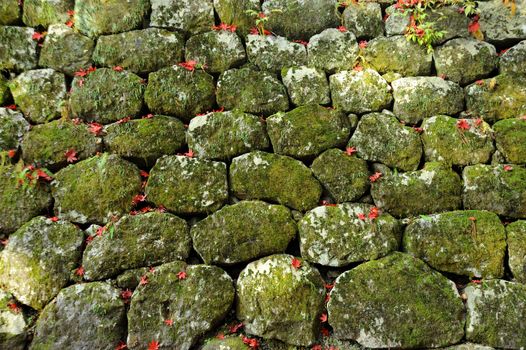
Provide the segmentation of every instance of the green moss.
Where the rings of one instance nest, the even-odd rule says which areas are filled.
[[[248,346],[243,343],[243,338],[236,336],[228,337],[222,339],[212,339],[203,346],[201,350],[220,350],[218,349],[227,350],[248,350]]]
[[[37,54],[36,50],[37,42],[31,38],[34,32],[32,28],[28,28],[11,26],[0,26],[0,69],[12,71],[21,71],[33,69],[37,66]]]
[[[19,22],[21,13],[19,3],[18,5],[18,0],[5,0],[0,3],[0,25],[11,25],[15,24]]]
[[[309,65],[326,71],[332,73],[339,71],[352,69],[358,56],[359,50],[355,35],[350,31],[341,32],[335,28],[327,28],[319,34],[317,34],[310,38],[307,48],[308,52],[308,61]]]
[[[526,164],[526,121],[518,118],[512,118],[510,119],[502,120],[495,123],[493,127],[495,134],[495,140],[497,149],[504,157],[508,162],[516,164]]]
[[[214,7],[222,23],[224,23],[236,25],[239,33],[244,36],[249,33],[250,28],[255,27],[255,19],[245,11],[252,10],[260,13],[260,0],[214,0]]]
[[[359,38],[372,38],[383,35],[383,27],[381,6],[377,3],[360,3],[352,3],[346,7],[343,13],[343,24],[347,29],[351,31]]]
[[[499,70],[501,73],[512,74],[520,74],[526,70],[526,41],[522,41],[517,44],[513,46],[508,50],[500,56],[499,63]]]
[[[29,130],[30,126],[28,122],[24,118],[22,113],[5,108],[0,108],[0,151],[5,151],[13,149],[17,149],[24,134]]]
[[[509,224],[506,228],[509,259],[509,266],[515,280],[522,283],[526,283],[526,221],[522,220]]]
[[[131,290],[136,289],[140,282],[140,278],[145,275],[150,271],[150,267],[144,267],[140,268],[128,270],[119,275],[115,278],[117,286],[122,289],[129,289]]]
[[[292,103],[298,106],[312,104],[326,104],[330,103],[330,94],[328,81],[324,71],[319,69],[302,66],[301,67],[283,68],[281,72],[282,79]]]
[[[53,1],[31,0],[25,0],[23,3],[23,21],[27,26],[32,27],[42,26],[47,28],[50,24],[59,23],[65,23],[69,18],[67,11],[69,10],[73,10],[74,6],[74,0]]]

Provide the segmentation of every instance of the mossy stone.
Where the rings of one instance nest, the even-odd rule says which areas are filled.
[[[193,0],[180,0],[176,1],[156,0],[150,0],[151,6],[150,25],[154,27],[168,28],[173,29],[189,34],[196,34],[208,31],[214,24],[214,9],[212,0],[206,0],[197,2]]]
[[[93,61],[99,65],[109,67],[119,66],[138,74],[143,74],[158,70],[164,67],[174,65],[183,60],[183,55],[184,41],[181,34],[162,29],[154,28],[148,28],[143,30],[136,30],[118,34],[103,36],[99,37],[93,55]]]
[[[214,0],[213,2],[215,10],[219,17],[221,22],[237,26],[237,30],[244,36],[248,34],[250,30],[250,28],[255,27],[255,20],[252,15],[249,14],[245,11],[252,10],[256,12],[260,12],[260,0]]]
[[[185,260],[190,253],[191,241],[187,224],[184,220],[172,214],[155,212],[136,215],[126,215],[114,224],[111,234],[108,230],[100,237],[96,236],[87,246],[84,252],[82,265],[85,271],[84,278],[88,280],[97,280],[115,276],[125,270],[154,265],[176,260]]]
[[[375,205],[396,217],[406,217],[460,209],[462,202],[461,197],[462,187],[462,183],[459,175],[448,166],[437,162],[426,163],[422,170],[399,173],[386,174],[372,184],[371,192]]]
[[[500,56],[499,65],[499,69],[500,73],[509,74],[523,74],[526,70],[526,40],[523,40],[509,49]]]
[[[369,188],[369,173],[366,161],[360,158],[354,156],[350,156],[344,152],[338,149],[329,149],[316,158],[312,163],[311,168],[313,173],[332,197],[339,203],[356,201],[364,195]]]
[[[29,123],[24,119],[23,114],[17,111],[12,110],[5,108],[0,108],[0,151],[7,151],[13,149],[17,150],[24,135],[30,128]]]
[[[3,0],[0,4],[0,25],[12,25],[18,23],[20,19],[21,14],[20,7],[18,0]]]
[[[515,218],[526,218],[526,169],[519,166],[501,165],[494,165],[478,164],[465,167],[462,176],[464,180],[463,202],[466,209],[488,210],[500,215]]]
[[[187,121],[199,113],[211,110],[215,102],[215,89],[214,80],[212,76],[205,72],[200,70],[194,71],[189,71],[182,67],[178,66],[174,66],[164,68],[156,72],[150,73],[148,79],[149,82],[144,97],[145,101],[149,109],[154,113],[170,115],[180,118]]]
[[[141,189],[141,180],[138,168],[133,164],[114,155],[104,153],[102,154],[79,162],[63,169],[56,173],[52,189],[52,193],[55,200],[54,210],[56,215],[63,219],[79,223],[95,223],[104,224],[113,216],[120,216],[132,210],[132,199]]]
[[[266,257],[248,264],[238,277],[236,289],[237,293],[236,316],[243,322],[246,332],[265,338],[277,339],[292,345],[308,346],[315,342],[318,336],[320,324],[319,318],[323,310],[324,298],[324,283],[318,271],[303,260],[297,259],[300,263],[299,268],[292,267],[293,256],[286,254],[279,254]],[[279,323],[275,318],[279,316]]]
[[[95,44],[93,40],[88,37],[83,35],[64,24],[54,24],[49,26],[40,54],[39,63],[40,66],[50,68],[64,73],[70,76],[81,69],[87,69],[90,65],[91,57]]]
[[[329,148],[344,146],[348,139],[350,131],[350,126],[346,115],[341,111],[327,108],[314,104],[298,107],[288,112],[280,112],[267,118],[267,128],[273,147],[275,153],[286,155],[296,158],[313,158]]]
[[[247,55],[249,61],[260,69],[273,72],[280,72],[283,67],[299,66],[307,63],[307,53],[305,47],[301,44],[292,42],[281,36],[267,35],[251,35],[247,35],[246,47]]]
[[[391,94],[391,86],[375,70],[369,69],[365,69],[361,71],[351,70],[353,71],[344,71],[334,74],[329,77],[331,94],[334,106],[346,112],[357,113],[359,114],[368,112],[379,111],[385,108],[389,108],[393,98]]]
[[[203,158],[212,159],[227,160],[231,158],[256,149],[267,149],[270,145],[265,126],[258,116],[253,115],[236,110],[224,112],[213,112],[193,118],[190,122],[187,134],[188,147],[199,157]]]
[[[4,76],[0,74],[0,105],[4,105],[8,102],[11,95],[9,90],[8,81]]]
[[[34,32],[32,28],[9,26],[0,26],[0,70],[19,71],[29,70],[36,68],[38,62],[36,49],[37,45],[36,41],[32,39]]]
[[[224,207],[193,226],[191,232],[194,248],[207,264],[229,265],[253,260],[253,259],[285,251],[289,243],[296,236],[296,224],[292,217],[290,210],[283,206],[269,204],[259,201],[242,201],[232,205]]]
[[[230,180],[231,190],[236,197],[243,199],[263,199],[279,203],[300,211],[305,211],[317,206],[322,190],[320,183],[313,176],[311,170],[299,161],[289,157],[260,151],[253,151],[233,159],[230,168]]]
[[[75,0],[48,1],[36,0],[23,0],[23,14],[22,19],[25,25],[29,27],[34,27],[41,26],[46,28],[50,25],[56,23],[64,23],[69,19],[68,10],[73,10]]]
[[[486,41],[496,45],[508,45],[515,42],[526,39],[526,10],[522,2],[516,4],[514,14],[510,6],[502,6],[502,2],[498,0],[492,1],[481,1],[477,7],[480,13],[480,27],[484,34]]]
[[[329,73],[333,73],[339,71],[352,69],[358,56],[359,50],[355,35],[349,31],[342,32],[335,28],[328,28],[321,32],[311,37],[307,46],[308,56],[308,65],[324,70]]]
[[[517,282],[526,283],[526,221],[520,220],[515,222],[508,224],[506,228],[509,260],[509,266],[514,278]]]
[[[487,346],[471,343],[468,342],[466,343],[446,347],[442,349],[449,350],[494,350],[494,348]]]
[[[493,134],[489,124],[483,121],[480,122],[474,119],[464,119],[465,123],[469,126],[468,130],[460,129],[457,125],[458,119],[443,115],[439,115],[424,119],[422,126],[423,131],[421,138],[424,146],[424,150],[426,161],[443,161],[455,165],[462,165],[460,166],[489,162],[495,149],[493,143]]]
[[[60,292],[55,300],[46,306],[36,323],[34,340],[28,349],[35,350],[62,349],[70,350],[77,349],[96,349],[111,350],[115,348],[126,333],[126,315],[124,303],[120,296],[120,290],[113,287],[108,282],[94,282],[92,283],[77,284],[64,289]],[[72,316],[79,325],[97,325],[89,327],[73,327],[72,322]]]
[[[151,267],[142,267],[140,268],[128,270],[119,275],[115,278],[116,284],[119,288],[132,290],[137,288],[140,282],[141,277],[146,275],[151,269]]]
[[[245,345],[242,338],[237,336],[230,336],[223,339],[219,339],[215,338],[205,343],[201,349],[202,350],[247,350],[249,349],[247,345]]]
[[[161,205],[173,212],[179,214],[204,214],[216,211],[225,203],[228,197],[227,171],[225,163],[182,156],[164,156],[158,159],[150,173],[145,192],[149,200],[157,205]]]
[[[331,102],[330,96],[329,85],[325,72],[319,69],[303,66],[295,67],[283,68],[281,72],[283,83],[286,87],[292,103],[297,106],[311,104],[327,104]]]
[[[526,334],[524,331],[524,316],[526,313],[526,285],[519,283],[510,282],[503,280],[488,280],[479,285],[470,284],[465,290],[467,298],[466,340],[498,348],[515,349],[522,349],[526,343]]]
[[[181,149],[185,143],[185,129],[183,123],[178,119],[166,116],[154,115],[153,117],[140,119],[131,120],[125,123],[117,123],[111,124],[105,127],[104,143],[106,151],[113,153],[137,163],[152,166],[158,158],[164,155],[168,155],[175,154],[177,150]]]
[[[406,171],[417,170],[422,154],[422,144],[419,134],[409,127],[402,125],[396,117],[390,113],[372,113],[362,116],[354,133],[349,142],[349,147],[356,147],[357,153],[359,157],[368,161],[380,162],[388,166]]]
[[[72,89],[70,99],[70,106],[74,116],[78,117],[87,121],[93,121],[101,123],[110,123],[129,116],[135,116],[139,114],[143,105],[143,100],[144,86],[140,77],[132,73],[126,71],[118,72],[108,68],[100,68],[84,77],[76,77],[72,83]]]
[[[50,219],[40,216],[34,218],[25,224],[14,233],[9,236],[9,242],[0,255],[0,286],[14,294],[19,301],[35,309],[40,310],[68,283],[70,273],[77,265],[81,257],[81,248],[84,238],[83,232],[74,225],[66,221],[54,222]]]
[[[338,277],[331,292],[328,307],[329,321],[338,339],[354,339],[363,346],[369,348],[415,348],[438,347],[455,344],[464,337],[464,309],[462,301],[453,283],[418,259],[406,254],[396,252],[382,259],[368,262],[342,274]]]
[[[357,2],[355,3],[351,3],[345,9],[342,16],[343,20],[343,24],[347,29],[355,34],[359,38],[374,38],[383,35],[384,31],[384,27],[382,19],[382,12],[380,4],[367,2]]]
[[[192,346],[202,335],[216,326],[227,314],[234,299],[235,292],[232,280],[227,273],[218,267],[205,265],[187,265],[183,262],[176,261],[157,267],[154,273],[148,274],[148,283],[137,288],[132,297],[130,309],[128,313],[128,347],[133,350],[146,348],[151,341],[156,340],[165,347],[189,350]],[[163,321],[172,319],[173,325],[167,326]],[[185,278],[178,277],[180,272],[187,273]]]
[[[10,309],[8,304],[14,301],[13,295],[0,289],[0,347],[11,350],[24,350],[26,341],[28,334],[28,323],[23,312],[17,312]]]
[[[229,110],[236,108],[248,113],[270,115],[279,111],[285,111],[289,109],[289,102],[286,90],[282,83],[273,75],[269,72],[259,71],[249,68],[243,68],[241,69],[233,69],[226,71],[220,75],[217,85],[217,101],[219,105]]]

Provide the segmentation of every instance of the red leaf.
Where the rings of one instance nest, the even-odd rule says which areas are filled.
[[[152,119],[154,116],[154,114],[150,113],[142,117],[142,119]]]
[[[78,267],[75,271],[75,275],[79,276],[83,276],[85,271],[84,270],[83,266]]]
[[[225,338],[225,337],[223,333],[220,333],[216,335],[216,338],[220,340],[226,339]]]
[[[212,30],[220,31],[221,30],[233,32],[235,32],[237,28],[237,26],[233,25],[229,25],[225,23],[220,23],[220,25],[216,26],[217,25],[212,26]]]
[[[127,344],[121,340],[120,342],[119,340],[119,342],[115,348],[115,350],[126,350],[127,348]]]
[[[35,32],[34,33],[32,36],[32,39],[37,41],[41,41],[45,37],[45,33]]]
[[[73,10],[67,10],[67,14],[69,17],[73,17],[75,13],[75,11]]]
[[[373,220],[377,218],[379,215],[379,209],[376,207],[372,207],[368,215],[369,219]]]
[[[484,80],[479,80],[475,81],[475,83],[479,86],[484,86]]]
[[[298,259],[294,257],[295,258],[292,258],[291,264],[293,268],[298,269],[301,267],[301,261]]]
[[[192,149],[189,149],[189,151],[184,153],[183,155],[187,157],[193,158],[194,157],[194,153]]]
[[[123,67],[119,66],[115,66],[112,68],[114,71],[121,72],[125,69]]]
[[[297,43],[298,43],[304,46],[307,46],[308,44],[308,42],[303,40],[295,40],[292,42]]]
[[[100,135],[103,129],[103,125],[100,124],[96,122],[92,122],[88,124],[89,126],[89,132],[90,132],[95,135],[98,136]]]
[[[352,156],[355,152],[356,154],[357,150],[355,146],[350,146],[352,147],[347,147],[345,153],[350,156]]]
[[[322,200],[320,203],[321,205],[331,207],[335,207],[338,205],[336,204],[331,203],[326,200]]]
[[[52,177],[42,170],[41,169],[37,169],[37,179],[39,180],[41,179],[45,181],[51,181],[52,179]]]
[[[461,119],[457,121],[456,125],[458,129],[463,130],[469,130],[470,128],[470,126],[466,119]]]
[[[54,216],[49,219],[53,222],[58,222],[59,220],[60,219],[56,216]]]
[[[12,312],[16,313],[19,313],[21,311],[21,307],[15,302],[9,302],[8,304],[7,302],[7,306]]]
[[[326,284],[324,285],[325,289],[330,290],[334,287],[334,284]]]
[[[360,220],[364,221],[366,219],[366,215],[363,213],[358,213],[357,216]]]
[[[470,33],[474,33],[480,30],[480,25],[477,18],[476,22],[474,19],[468,26],[468,30]]]
[[[243,343],[247,345],[251,348],[253,349],[257,349],[259,347],[259,343],[258,343],[257,339],[251,338],[249,338],[245,336],[243,338]]]
[[[8,105],[4,107],[4,108],[12,110],[16,110],[17,106],[14,104],[10,104],[12,105]]]
[[[149,283],[148,278],[146,275],[144,275],[140,277],[140,280],[139,285],[145,285]]]
[[[231,325],[229,328],[230,333],[235,333],[241,328],[244,326],[243,323],[239,323],[237,324]]]
[[[187,273],[184,271],[180,271],[177,275],[177,276],[179,280],[183,280],[187,278]]]
[[[133,205],[136,205],[141,202],[145,201],[146,197],[146,195],[142,194],[138,194],[133,197],[132,202]]]
[[[74,26],[74,21],[72,20],[67,20],[69,21],[65,22],[65,25],[71,28]]]
[[[480,279],[472,279],[471,282],[475,284],[481,284],[482,282],[482,280]]]
[[[184,68],[189,71],[194,71],[198,63],[196,61],[192,60],[189,61],[180,63],[178,65]]]
[[[132,291],[130,289],[126,289],[120,292],[121,299],[122,298],[126,304],[130,302],[129,301],[132,295]]]
[[[423,132],[423,128],[421,127],[413,127],[413,130],[418,133],[422,133]]]
[[[370,183],[371,182],[375,182],[382,177],[382,173],[378,172],[375,172],[373,175],[369,176]]]
[[[148,345],[148,346],[147,350],[159,350],[159,342],[154,340],[152,340]]]
[[[251,27],[249,33],[252,35],[259,35],[259,30],[255,27]]]
[[[143,170],[140,170],[140,176],[144,178],[148,178],[149,177],[149,173]]]
[[[8,157],[12,159],[13,158],[16,156],[16,152],[18,152],[14,149],[12,149],[8,151]]]
[[[73,149],[69,149],[69,150],[65,152],[66,161],[69,163],[72,163],[78,160],[76,151]]]
[[[368,42],[365,40],[361,40],[359,43],[359,47],[362,49],[364,49],[368,46]]]
[[[347,28],[344,26],[338,26],[337,29],[341,32],[347,32]]]
[[[323,350],[321,345],[319,344],[315,344],[317,345],[313,345],[311,349],[314,350]]]
[[[319,320],[323,323],[327,322],[327,320],[328,318],[326,313],[322,313],[319,319],[321,319]]]
[[[503,170],[507,172],[512,170],[513,168],[513,167],[509,165],[505,165],[503,168]]]
[[[164,322],[164,324],[170,327],[173,326],[174,321],[171,319],[165,319]]]
[[[129,116],[127,117],[125,117],[120,119],[115,123],[118,124],[122,124],[127,122],[131,120],[131,117]]]

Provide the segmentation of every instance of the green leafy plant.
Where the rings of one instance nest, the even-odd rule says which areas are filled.
[[[269,19],[268,15],[263,12],[259,12],[254,10],[247,10],[244,12],[250,16],[254,17],[255,21],[255,27],[250,30],[250,34],[269,35],[273,34],[269,31],[270,30],[265,29],[266,23],[267,24]],[[269,12],[274,13],[282,13],[282,11],[278,9],[273,9]]]

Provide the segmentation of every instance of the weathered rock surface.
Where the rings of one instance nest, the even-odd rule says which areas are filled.
[[[28,323],[23,312],[12,310],[9,306],[16,302],[11,294],[0,289],[0,347],[12,350],[21,350],[25,349],[25,342],[27,337]]]
[[[10,97],[10,92],[8,84],[8,80],[2,75],[0,75],[0,105],[3,105],[7,103]]]
[[[298,67],[283,68],[281,72],[283,83],[286,87],[287,91],[292,103],[297,106],[311,104],[327,104],[331,102],[330,96],[329,85],[325,72],[318,69],[305,66]]]
[[[249,33],[250,29],[255,26],[255,21],[252,15],[246,12],[249,10],[260,12],[260,0],[214,0],[213,2],[214,8],[218,15],[222,23],[230,24],[237,26],[238,32],[244,36]]]
[[[526,221],[520,220],[509,224],[506,228],[509,260],[508,263],[511,271],[515,280],[522,283],[526,283]]]
[[[349,70],[353,68],[354,63],[358,56],[359,50],[355,35],[349,31],[342,32],[335,28],[328,28],[322,32],[311,37],[307,46],[309,66],[313,66],[331,73],[344,70]]]
[[[20,21],[21,11],[18,0],[5,0],[0,3],[0,25],[10,25],[15,24]]]
[[[512,47],[500,56],[499,67],[500,73],[509,74],[521,74],[526,71],[526,40],[524,40]]]
[[[214,9],[212,0],[207,0],[199,2],[191,0],[165,1],[167,0],[150,0],[151,8],[150,25],[154,27],[159,27],[173,29],[184,32],[186,34],[195,34],[208,31],[214,23]]]
[[[510,6],[505,6],[497,0],[482,2],[478,5],[480,12],[480,18],[479,23],[487,41],[494,44],[503,45],[526,39],[526,11],[522,3],[517,4],[515,13],[512,16],[512,11]]]
[[[23,12],[22,21],[29,27],[34,27],[41,26],[46,28],[50,25],[56,23],[65,23],[69,17],[67,11],[74,9],[74,0],[52,1],[30,0],[25,0],[23,3]]]
[[[24,118],[22,113],[5,108],[0,108],[0,151],[5,151],[18,148],[23,137],[25,133],[29,130],[30,126],[28,122]]]
[[[307,60],[307,53],[305,48],[302,44],[291,42],[284,37],[269,35],[248,35],[246,45],[248,60],[262,70],[274,72],[279,72],[284,67],[300,66],[306,64]]]
[[[0,26],[0,69],[19,71],[29,70],[36,68],[38,62],[36,49],[37,43],[32,38],[34,31],[32,28],[9,26]]]
[[[374,38],[383,35],[384,29],[383,27],[381,5],[377,3],[366,2],[364,3],[351,3],[345,9],[342,16],[343,18],[343,24],[347,29],[355,34],[359,38]]]

